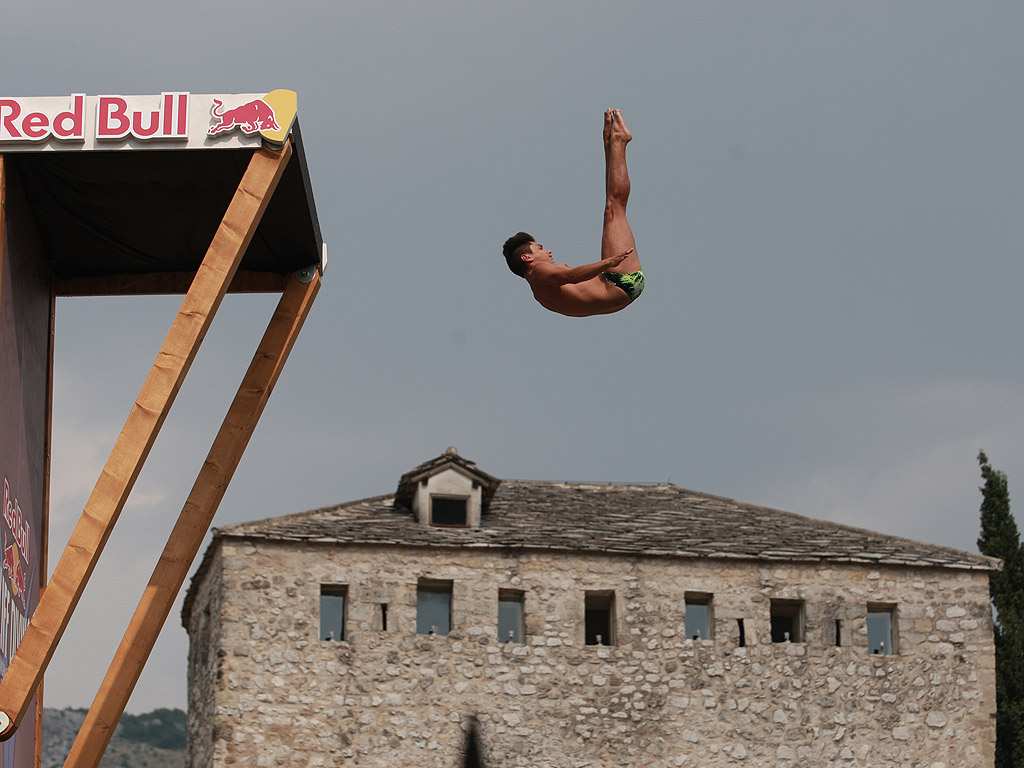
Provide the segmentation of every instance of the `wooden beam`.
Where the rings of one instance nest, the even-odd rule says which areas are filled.
[[[64,764],[64,768],[97,768],[158,636],[217,511],[219,505],[311,307],[320,285],[320,275],[314,271],[312,281],[303,283],[292,277],[245,375],[198,477],[161,554],[147,587]]]
[[[135,275],[116,275],[73,278],[57,281],[56,290],[58,296],[104,296],[181,294],[186,293],[195,276],[195,272],[158,272]],[[238,269],[228,289],[228,293],[281,293],[287,284],[288,276],[267,272],[255,272]]]
[[[79,600],[107,540],[217,310],[292,152],[290,143],[279,150],[261,149],[254,153],[189,290],[111,452],[81,516],[39,602],[21,642],[0,685],[0,741],[9,738],[17,728]]]

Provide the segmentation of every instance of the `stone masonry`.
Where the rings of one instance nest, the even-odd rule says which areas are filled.
[[[435,546],[327,540],[319,529],[306,538],[269,534],[265,526],[247,524],[218,531],[187,597],[183,619],[191,637],[189,670],[190,766],[331,766],[448,768],[459,764],[467,717],[477,716],[484,762],[491,768],[559,768],[711,766],[889,766],[901,768],[991,768],[994,757],[994,653],[987,573],[982,557],[959,553],[977,566],[911,565],[770,557],[759,559],[497,546]],[[416,634],[417,586],[424,580],[451,582],[451,632],[448,636]],[[584,629],[585,594],[596,591],[612,597],[612,645],[586,645]],[[346,588],[345,640],[319,638],[320,593],[324,583]],[[498,594],[507,589],[522,594],[524,642],[499,642],[496,626]],[[891,608],[896,653],[869,655],[866,622],[869,606]],[[801,642],[772,642],[770,607],[774,599],[802,605]],[[685,597],[695,593],[710,601],[711,638],[685,638]],[[388,606],[386,631],[382,629],[381,603]],[[300,516],[273,519],[291,527]],[[306,515],[339,516],[341,508]]]

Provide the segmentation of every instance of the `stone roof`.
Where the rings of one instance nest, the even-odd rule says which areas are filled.
[[[556,551],[579,551],[652,556],[769,561],[827,562],[990,570],[999,569],[999,561],[982,555],[896,537],[692,491],[668,484],[600,484],[530,481],[501,481],[485,509],[479,529],[434,527],[418,523],[409,508],[395,502],[396,495],[380,496],[295,514],[215,528],[214,537],[240,537],[266,540],[431,547],[507,548]]]

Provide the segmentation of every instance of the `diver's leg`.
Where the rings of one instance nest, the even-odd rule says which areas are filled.
[[[626,208],[630,192],[630,184],[625,156],[626,145],[632,138],[619,110],[607,110],[604,119],[604,140],[606,160],[606,197],[602,241],[602,259],[633,249],[629,256],[615,268],[615,272],[627,273],[641,270],[633,235],[626,217]]]

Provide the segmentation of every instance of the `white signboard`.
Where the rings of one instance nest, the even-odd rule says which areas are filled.
[[[297,98],[294,91],[278,90],[265,94],[196,95],[185,92],[167,92],[156,95],[137,96],[72,94],[64,97],[0,98],[0,152],[159,149],[213,149],[255,147],[266,141],[276,145],[285,142],[296,116]]]

